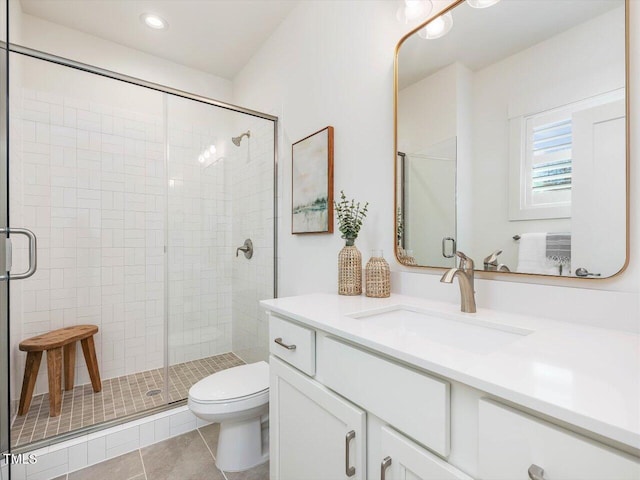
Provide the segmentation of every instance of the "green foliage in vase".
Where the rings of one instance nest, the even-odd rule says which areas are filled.
[[[360,202],[356,203],[355,199],[347,200],[347,199],[343,191],[341,191],[341,197],[339,202],[334,202],[335,209],[340,231],[342,234],[342,238],[350,240],[357,238],[367,212],[369,203],[367,201],[362,208]]]

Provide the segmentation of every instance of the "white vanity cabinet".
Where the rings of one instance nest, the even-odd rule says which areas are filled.
[[[270,312],[270,424],[271,480],[517,480],[640,480],[640,462],[637,457],[502,404],[500,397],[416,367],[393,356],[305,323]]]

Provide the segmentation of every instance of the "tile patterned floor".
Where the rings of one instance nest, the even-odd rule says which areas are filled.
[[[269,462],[247,471],[234,473],[219,471],[215,465],[215,455],[219,430],[219,424],[212,424],[129,453],[57,478],[55,480],[203,480],[269,480]]]
[[[156,369],[102,381],[102,392],[94,393],[90,384],[77,386],[71,391],[64,391],[61,415],[54,418],[49,418],[49,394],[35,395],[27,415],[15,417],[11,430],[11,442],[14,447],[113,419],[122,417],[164,404],[164,369]],[[169,367],[169,403],[186,398],[190,387],[199,380],[211,374],[224,369],[243,364],[243,360],[230,352]],[[146,393],[152,390],[161,390],[158,394],[150,396]]]

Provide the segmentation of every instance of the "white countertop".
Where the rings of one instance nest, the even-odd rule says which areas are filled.
[[[334,294],[314,294],[261,301],[265,309],[291,318],[302,323],[395,358],[419,368],[435,373],[629,446],[640,450],[640,335],[483,309],[474,314],[462,314],[456,305],[399,295],[384,299],[377,299],[360,296],[351,297]],[[397,328],[346,316],[355,313],[395,305],[407,305],[473,320],[477,319],[532,330],[531,334],[519,337],[514,341],[485,352],[480,348],[474,351],[432,341],[425,335],[403,335]]]

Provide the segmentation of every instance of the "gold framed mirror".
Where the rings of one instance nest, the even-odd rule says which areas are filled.
[[[592,279],[612,277],[627,268],[629,244],[628,0],[506,0],[475,2],[458,0],[401,39],[396,48],[394,75],[395,175],[395,240],[397,261],[407,266],[449,268],[455,266],[455,251],[461,251],[475,260],[476,269],[507,274],[542,275]]]

